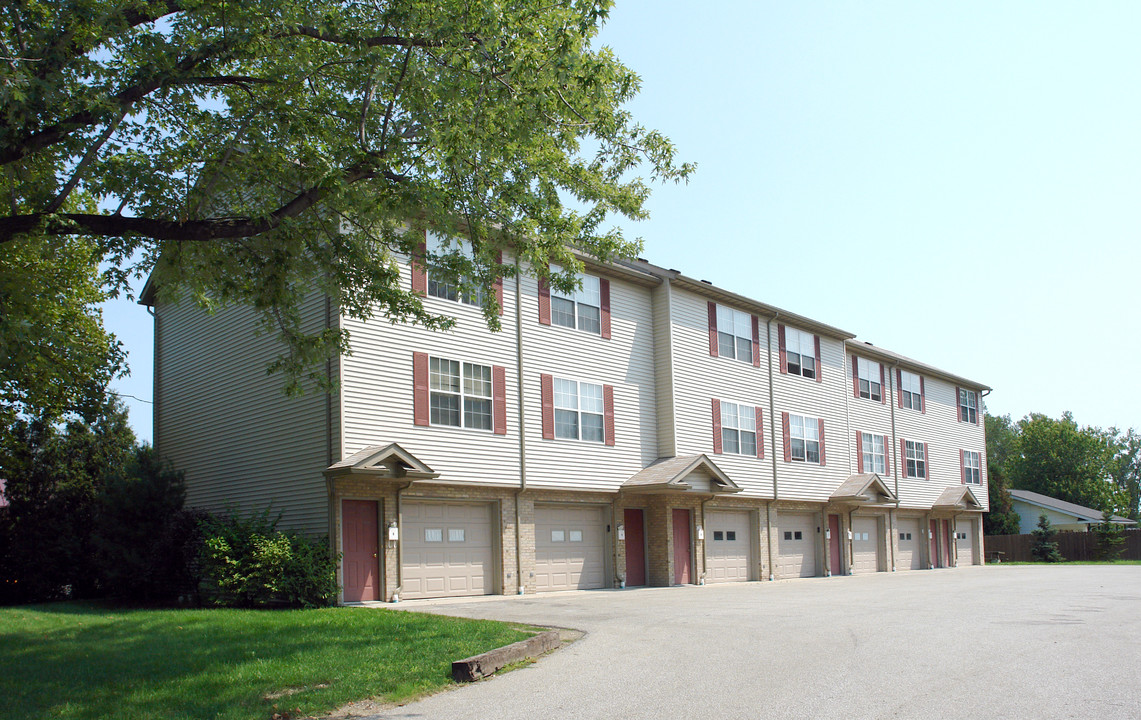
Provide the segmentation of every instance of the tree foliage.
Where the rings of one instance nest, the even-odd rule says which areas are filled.
[[[1006,465],[1013,453],[1017,452],[1017,444],[1018,436],[1009,415],[997,416],[985,415],[987,478],[988,486],[989,512],[984,514],[984,534],[991,535],[1020,534],[1020,518],[1014,510],[1005,471]]]
[[[1113,478],[1124,506],[1123,514],[1134,521],[1141,521],[1141,435],[1131,428],[1125,432],[1119,432],[1113,429],[1109,430],[1114,435],[1117,450],[1113,465]]]
[[[206,0],[18,2],[0,19],[0,155],[5,198],[0,215],[0,245],[19,237],[95,237],[114,288],[159,263],[158,287],[171,298],[185,291],[203,304],[250,303],[289,344],[281,365],[294,377],[326,354],[344,349],[347,339],[339,330],[303,333],[297,306],[301,292],[314,283],[332,295],[346,314],[448,326],[399,283],[395,253],[414,253],[418,236],[403,229],[429,227],[471,243],[471,257],[453,251],[429,259],[463,282],[486,287],[515,268],[499,260],[507,247],[538,273],[557,263],[556,286],[572,287],[575,247],[602,258],[632,255],[639,247],[608,224],[615,215],[643,219],[650,181],[684,181],[693,166],[676,163],[669,139],[638,124],[623,107],[639,90],[639,78],[595,39],[612,6],[610,0],[548,4],[534,0],[380,0],[368,4],[333,0],[257,0],[227,4]],[[493,327],[498,323],[493,292],[485,292],[485,315]],[[77,208],[77,197],[98,204]]]
[[[1103,511],[1102,522],[1092,528],[1095,537],[1094,558],[1101,561],[1110,561],[1118,559],[1125,548],[1125,538],[1121,524],[1112,522],[1113,516],[1109,511]]]
[[[1032,531],[1033,541],[1031,551],[1034,557],[1043,562],[1064,562],[1065,558],[1060,553],[1055,539],[1057,532],[1052,526],[1047,515],[1043,513],[1039,516],[1039,520],[1036,529]]]

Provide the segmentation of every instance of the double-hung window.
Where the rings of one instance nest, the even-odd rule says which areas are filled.
[[[862,472],[876,473],[882,476],[886,474],[886,457],[885,436],[876,434],[860,433],[861,444]]]
[[[919,411],[923,410],[922,404],[923,400],[922,393],[922,381],[919,375],[907,371],[899,370],[900,390],[900,406],[904,408],[913,409]]]
[[[917,442],[906,440],[904,442],[905,466],[906,477],[923,478],[927,478],[927,469],[926,444],[922,442]]]
[[[602,443],[606,441],[604,421],[605,406],[603,385],[556,378],[553,382],[554,396],[554,432],[556,438],[579,440]]]
[[[870,361],[863,358],[857,358],[857,368],[858,392],[860,397],[879,402],[883,398],[881,367],[880,363]]]
[[[435,357],[429,357],[429,414],[430,424],[492,431],[492,367]]]
[[[720,401],[721,421],[722,452],[738,454],[756,457],[758,440],[756,422],[756,406]]]
[[[440,267],[429,268],[427,275],[427,292],[429,296],[472,305],[482,305],[483,299],[482,291],[477,287],[472,287],[469,277],[451,277]],[[473,257],[470,245],[462,240],[446,238],[429,232],[426,239],[425,248],[433,257],[442,258],[454,253],[471,262]]]
[[[581,330],[595,334],[601,334],[602,327],[601,320],[601,299],[600,278],[580,273],[576,275],[580,285],[579,289],[573,293],[567,294],[553,287],[550,288],[551,318],[553,324]],[[557,273],[562,271],[556,266],[551,266],[551,273]]]
[[[791,452],[791,460],[812,463],[820,463],[820,442],[819,423],[818,419],[804,416],[789,414],[789,433]]]
[[[733,358],[748,363],[753,363],[752,320],[752,315],[718,304],[716,310],[718,350],[718,356]]]
[[[958,388],[959,421],[964,422],[968,422],[974,424],[978,424],[978,394],[974,391]]]
[[[785,328],[785,339],[786,367],[788,373],[801,375],[807,378],[815,378],[817,374],[815,348],[816,340],[814,335],[792,328]]]
[[[962,453],[962,478],[964,483],[969,484],[981,484],[981,454],[978,452],[963,450]]]

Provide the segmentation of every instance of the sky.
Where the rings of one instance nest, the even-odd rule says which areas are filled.
[[[689,184],[656,186],[647,222],[618,224],[646,244],[642,256],[651,262],[846,330],[865,340],[994,388],[984,401],[991,414],[1072,413],[1080,424],[1141,428],[1141,383],[1136,372],[1141,351],[1141,91],[1141,2],[977,2],[715,2],[619,0],[599,39],[642,77],[642,93],[627,107],[640,122],[670,136],[681,160],[699,165]],[[151,440],[152,322],[145,308],[121,299],[105,305],[105,322],[128,349],[131,375],[113,386],[130,405],[131,421],[140,439]]]

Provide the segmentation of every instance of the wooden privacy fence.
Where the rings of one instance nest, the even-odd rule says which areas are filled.
[[[989,563],[997,556],[1003,561],[1036,561],[1031,551],[1034,537],[1031,533],[1020,535],[1002,535],[988,536],[984,537],[985,558]],[[1059,532],[1055,537],[1061,555],[1068,561],[1085,561],[1094,560],[1095,541],[1096,535],[1091,532]],[[1141,529],[1124,530],[1125,544],[1119,559],[1141,560]]]

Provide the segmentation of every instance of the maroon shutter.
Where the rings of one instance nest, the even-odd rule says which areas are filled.
[[[790,424],[789,413],[785,412],[782,412],[782,426],[783,434],[784,456],[785,462],[792,462],[791,449]]]
[[[853,398],[860,398],[859,391],[858,362],[858,359],[854,354],[852,357],[852,370],[853,392]]]
[[[493,366],[492,371],[493,413],[493,434],[506,435],[507,429],[506,389],[505,374],[505,368],[501,366]]]
[[[930,478],[931,460],[929,453],[929,446],[926,442],[923,444],[924,450],[924,474],[922,477],[926,478]]]
[[[821,417],[818,421],[819,449],[819,462],[821,466],[826,465],[825,440],[824,421]]]
[[[900,458],[899,462],[901,466],[901,473],[904,478],[908,477],[908,467],[906,463],[907,459],[906,450],[906,440],[901,438],[900,441]]]
[[[864,471],[862,439],[862,433],[857,431],[856,434],[856,445],[858,473],[863,473]]]
[[[429,361],[427,353],[413,352],[413,378],[414,382],[413,413],[414,425],[425,426],[429,425]]]
[[[921,413],[924,414],[926,413],[925,393],[925,381],[923,376],[920,376],[920,401]]]
[[[887,435],[883,435],[883,443],[885,450],[885,475],[889,475],[891,473],[890,462],[890,454],[892,450],[889,438]]]
[[[751,315],[752,335],[752,344],[753,364],[755,368],[760,368],[760,348],[759,325],[759,318],[755,315]]]
[[[718,348],[718,337],[716,304],[710,300],[707,304],[708,314],[709,354],[713,357],[718,357],[719,353]]]
[[[814,340],[815,362],[816,366],[815,379],[818,383],[822,382],[822,368],[821,343],[818,335],[814,335]]]
[[[504,277],[498,276],[494,284],[496,300],[499,307],[498,313],[501,317],[504,313],[504,301],[503,278]],[[502,250],[497,253],[496,261],[497,265],[502,265],[503,255]]]
[[[600,292],[601,337],[607,339],[611,339],[611,315],[610,292],[610,281],[605,278],[599,278]]]
[[[781,374],[787,374],[787,360],[786,337],[786,332],[784,324],[778,324],[779,361]]]
[[[615,446],[615,428],[614,405],[613,386],[609,385],[603,385],[604,397],[604,421],[605,443],[608,446]]]
[[[896,385],[896,389],[898,406],[901,410],[903,408],[902,381],[902,371],[897,368]]]
[[[426,249],[426,242],[422,241],[418,246],[410,261],[411,285],[411,289],[413,293],[423,296],[427,295]]]
[[[712,404],[713,450],[715,454],[722,454],[723,451],[720,401],[717,399],[713,399]]]
[[[757,457],[761,459],[765,457],[764,453],[763,414],[763,410],[761,406],[755,406],[755,419],[756,439]]]
[[[540,324],[547,325],[551,325],[551,309],[550,284],[547,278],[541,277],[538,280],[538,311]]]
[[[541,374],[540,378],[541,382],[541,413],[542,435],[543,439],[554,439],[553,377],[548,374]]]
[[[885,366],[881,363],[879,364],[880,370],[881,398],[881,404],[886,404],[887,389],[885,381]]]
[[[960,454],[960,464],[961,484],[966,484],[965,461],[965,455],[964,450],[960,449],[959,456]]]

